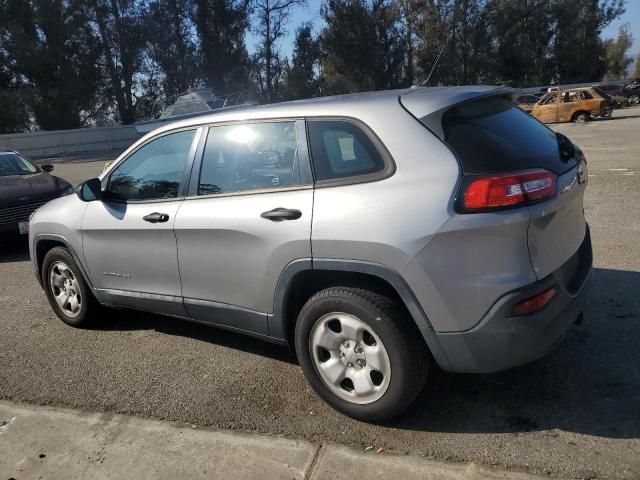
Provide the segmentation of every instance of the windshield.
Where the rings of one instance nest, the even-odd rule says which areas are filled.
[[[0,176],[5,176],[24,175],[36,173],[38,172],[38,168],[29,161],[16,153],[12,152],[0,152]]]

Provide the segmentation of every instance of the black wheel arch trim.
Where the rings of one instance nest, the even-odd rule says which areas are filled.
[[[268,315],[269,332],[270,336],[287,340],[288,324],[285,316],[287,296],[298,275],[303,272],[313,270],[332,270],[365,274],[380,278],[392,286],[403,302],[421,333],[436,362],[445,369],[449,362],[441,346],[437,336],[424,310],[405,280],[398,272],[384,265],[372,262],[344,259],[316,258],[304,258],[293,261],[287,265],[281,274],[277,283],[275,292],[273,313]]]
[[[39,270],[39,266],[44,258],[38,258],[37,255],[38,250],[37,247],[41,241],[54,241],[64,245],[69,251],[77,265],[85,281],[91,290],[95,292],[95,289],[80,257],[70,243],[64,236],[55,234],[37,234],[33,239],[31,251],[31,256],[34,272],[41,287],[43,287],[42,282],[42,276]]]

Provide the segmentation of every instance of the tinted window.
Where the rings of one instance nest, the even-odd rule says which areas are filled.
[[[443,115],[443,128],[445,140],[460,158],[465,173],[485,173],[514,171],[535,168],[544,168],[556,173],[561,173],[569,169],[575,163],[575,159],[570,159],[560,155],[557,137],[553,132],[532,117],[513,105],[507,98],[494,98],[465,103],[451,109]]]
[[[177,198],[190,148],[195,134],[195,130],[189,130],[166,135],[158,138],[146,144],[136,151],[114,170],[110,177],[108,188],[109,198],[121,200],[145,200],[171,198]]]
[[[317,180],[327,180],[369,174],[385,170],[385,164],[382,156],[369,137],[357,125],[344,121],[309,121],[308,126],[309,138],[312,157]]]
[[[203,157],[198,190],[199,195],[240,192],[250,190],[270,188],[281,188],[291,186],[294,182],[294,162],[297,151],[297,142],[295,122],[267,122],[252,124],[230,125],[210,128]]]

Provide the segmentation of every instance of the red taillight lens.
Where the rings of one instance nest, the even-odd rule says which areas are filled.
[[[556,293],[555,288],[551,288],[543,292],[519,303],[513,308],[512,313],[513,316],[520,316],[535,313],[545,308],[548,303],[552,300]]]
[[[529,202],[537,202],[552,197],[556,190],[556,176],[544,169],[520,173],[481,178],[471,182],[464,193],[464,206],[468,211],[494,209],[508,207]]]

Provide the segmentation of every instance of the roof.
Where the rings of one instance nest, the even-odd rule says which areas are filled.
[[[402,104],[415,115],[421,117],[447,106],[476,97],[498,93],[512,93],[514,90],[488,86],[462,86],[460,87],[420,87],[323,97],[285,102],[231,110],[222,110],[217,113],[213,113],[166,124],[153,131],[154,134],[173,129],[210,123],[233,121],[285,118],[299,118],[315,116],[333,116],[360,117],[367,114],[378,114],[386,108],[397,107],[402,96]]]

